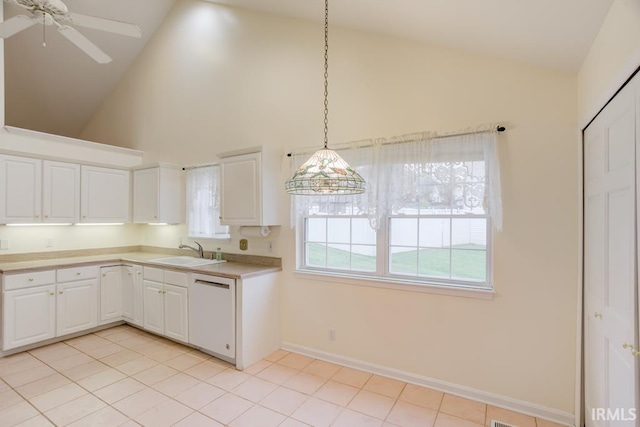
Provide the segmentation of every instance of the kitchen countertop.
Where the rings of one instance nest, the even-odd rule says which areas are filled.
[[[23,273],[58,268],[66,268],[94,264],[125,263],[132,263],[140,265],[178,271],[191,272],[214,275],[234,279],[244,279],[269,273],[281,271],[281,267],[276,267],[236,262],[228,262],[192,267],[185,267],[156,263],[152,260],[160,258],[167,258],[167,254],[144,252],[128,252],[111,254],[67,257],[15,262],[0,263],[0,273],[7,274]]]

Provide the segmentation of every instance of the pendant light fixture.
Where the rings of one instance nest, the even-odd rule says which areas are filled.
[[[334,151],[328,148],[328,0],[325,0],[325,29],[324,62],[324,148],[318,151],[298,169],[285,185],[287,193],[294,195],[315,195],[338,194],[343,195],[364,193],[366,186],[366,182],[355,170],[351,168],[345,160]]]

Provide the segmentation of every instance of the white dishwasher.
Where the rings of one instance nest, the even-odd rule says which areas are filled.
[[[192,279],[189,284],[189,343],[195,346],[229,361],[234,361],[235,354],[235,280],[223,277],[200,274],[191,274]]]

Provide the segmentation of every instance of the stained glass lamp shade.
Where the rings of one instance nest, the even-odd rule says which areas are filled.
[[[359,194],[364,192],[366,188],[366,184],[363,178],[353,169],[335,151],[325,148],[317,151],[317,152],[301,166],[297,170],[292,177],[286,183],[286,189],[287,193],[295,195],[349,194]]]

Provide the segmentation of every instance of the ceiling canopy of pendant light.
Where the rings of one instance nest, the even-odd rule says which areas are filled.
[[[324,148],[319,150],[297,170],[291,178],[285,183],[286,192],[293,195],[360,194],[365,191],[366,183],[362,177],[340,156],[335,151],[328,149],[328,0],[325,0],[325,25],[324,80]]]

